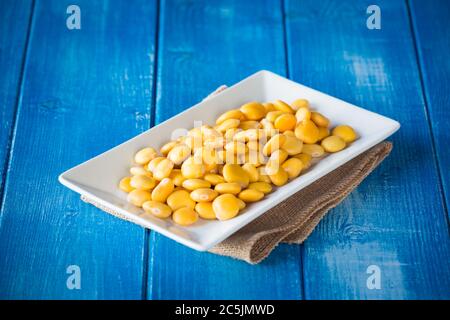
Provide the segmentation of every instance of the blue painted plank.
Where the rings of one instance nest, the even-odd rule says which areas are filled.
[[[167,119],[199,101],[221,84],[232,84],[261,69],[269,69],[284,75],[286,70],[281,7],[281,2],[269,0],[259,1],[257,5],[249,1],[195,1],[169,0],[161,2],[160,23],[160,40],[158,60],[158,96],[156,112],[157,122]],[[240,261],[207,253],[195,252],[153,232],[150,240],[149,281],[149,299],[236,299],[269,298],[278,299],[287,298],[296,299],[301,297],[301,267],[298,246],[279,246],[268,259],[259,265],[252,266]]]
[[[9,154],[10,142],[12,135],[14,115],[16,108],[22,70],[22,64],[26,49],[27,35],[31,16],[32,4],[32,0],[21,0],[19,1],[8,1],[2,4],[0,12],[0,70],[3,70],[0,74],[0,168],[0,199],[3,192],[5,166]]]
[[[303,1],[287,0],[286,4],[288,49],[291,75],[295,80],[361,106],[399,120],[403,128],[393,137],[394,149],[389,158],[337,208],[332,210],[304,245],[303,254],[305,299],[311,299],[446,299],[450,298],[450,243],[433,151],[410,30],[406,5],[403,1],[376,1],[381,8],[382,30],[370,30],[366,28],[366,9],[373,1]],[[366,269],[371,265],[377,265],[381,271],[381,289],[368,290]]]
[[[429,117],[434,139],[434,144],[438,158],[438,164],[442,178],[443,190],[445,194],[447,214],[450,203],[450,152],[447,146],[450,139],[450,133],[447,126],[450,122],[450,113],[448,108],[450,95],[450,63],[449,59],[450,45],[450,2],[444,0],[418,1],[412,0],[410,5],[413,27],[415,34],[417,45],[418,56],[422,70],[424,90],[428,107]]]
[[[13,152],[5,189],[5,201],[1,209],[0,250],[0,298],[56,298],[75,299],[94,298],[117,299],[139,299],[143,296],[145,261],[145,232],[142,228],[110,216],[80,201],[77,195],[58,184],[57,177],[61,172],[108,149],[148,128],[151,110],[156,7],[156,2],[134,0],[125,2],[80,0],[76,2],[81,9],[81,30],[66,29],[67,2],[53,0],[36,3],[26,64],[24,84],[17,116],[17,132],[14,138]],[[81,269],[81,290],[68,290],[66,268],[70,265],[78,265]]]

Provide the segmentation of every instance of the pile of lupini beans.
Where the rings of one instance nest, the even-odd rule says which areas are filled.
[[[135,166],[130,168],[130,176],[124,177],[119,184],[120,189],[128,193],[128,202],[159,218],[172,218],[175,223],[185,226],[195,223],[199,218],[226,220],[237,216],[247,203],[259,201],[272,191],[273,186],[280,186],[297,177],[311,165],[312,158],[320,158],[326,153],[339,152],[358,137],[354,129],[347,125],[339,125],[330,130],[330,121],[322,114],[311,109],[308,100],[299,99],[289,104],[280,100],[269,103],[250,102],[243,105],[238,109],[229,110],[218,117],[214,126],[204,125],[192,129],[185,135],[167,143],[160,148],[159,153],[153,147],[147,147],[137,152],[134,157]]]

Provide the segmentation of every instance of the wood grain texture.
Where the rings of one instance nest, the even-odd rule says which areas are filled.
[[[233,84],[243,78],[261,69],[268,69],[285,75],[285,57],[281,5],[279,1],[258,1],[258,5],[250,1],[197,1],[169,0],[161,2],[160,21],[160,35],[158,65],[158,96],[156,112],[157,122],[167,119],[199,101],[221,84]],[[279,246],[268,259],[258,266],[252,266],[243,262],[207,253],[195,252],[153,232],[150,240],[149,279],[148,298],[157,299],[264,299],[301,298],[301,266],[298,246]]]
[[[447,213],[449,215],[448,209],[450,205],[450,152],[448,146],[450,139],[449,125],[450,119],[450,112],[449,108],[450,102],[450,61],[449,57],[450,47],[450,2],[443,0],[421,1],[414,0],[409,2],[412,20],[423,79],[423,83],[429,115],[429,121],[432,129],[442,182],[443,188],[445,194]]]
[[[1,121],[0,130],[0,200],[3,193],[5,167],[10,149],[10,143],[12,135],[14,118],[21,78],[22,68],[22,64],[25,54],[28,30],[31,16],[32,6],[32,0],[21,0],[19,1],[8,1],[2,4],[0,12],[0,94],[0,117]]]
[[[382,11],[382,30],[367,30],[366,24],[368,1],[260,0],[256,5],[254,1],[160,0],[100,1],[78,0],[82,15],[82,30],[70,31],[66,28],[67,3],[56,0],[36,0],[32,17],[32,0],[3,1],[0,16],[0,177],[6,177],[0,210],[0,298],[131,299],[149,298],[154,299],[395,299],[450,299],[450,243],[441,183],[449,205],[450,154],[447,150],[448,133],[449,31],[450,6],[446,0],[423,1],[383,0],[377,2]],[[394,153],[347,199],[330,213],[303,246],[280,245],[261,265],[251,266],[243,262],[191,250],[153,232],[149,238],[143,229],[108,215],[80,201],[76,194],[59,185],[56,178],[61,172],[108,149],[196,103],[221,84],[232,84],[260,69],[268,69],[363,107],[399,120],[403,127],[394,135]],[[81,290],[68,290],[66,269],[70,264],[81,267]],[[381,268],[381,290],[368,290],[366,268],[375,264]],[[153,74],[158,41],[157,79]],[[283,9],[286,13],[286,34],[283,33]],[[32,22],[26,51],[28,23]],[[417,58],[411,26],[417,41]],[[408,2],[412,21],[408,20]],[[433,135],[437,158],[433,153]],[[156,98],[156,111],[151,105]]]
[[[430,135],[410,30],[407,9],[404,1],[378,1],[382,14],[382,30],[370,30],[366,28],[366,8],[373,2],[367,1],[302,1],[286,0],[288,49],[291,75],[295,80],[366,108],[398,120],[403,127],[393,137],[394,149],[389,158],[355,191],[337,208],[330,213],[306,242],[303,250],[305,299],[424,299],[448,299],[450,295],[450,243]],[[366,271],[369,265],[378,265],[381,270],[381,290],[369,290],[366,285],[367,276]]]
[[[60,185],[56,179],[61,172],[108,149],[148,128],[149,122],[152,90],[156,2],[134,0],[125,2],[80,0],[75,3],[81,8],[82,30],[70,30],[66,28],[68,2],[55,1],[36,1],[31,37],[24,75],[25,79],[17,116],[17,132],[14,138],[13,153],[5,187],[5,201],[1,209],[0,250],[0,298],[63,298],[67,299],[104,298],[140,299],[143,293],[144,247],[145,232],[142,228],[112,217],[80,201],[79,196]],[[66,267],[77,264],[81,269],[81,290],[68,290],[66,286]]]

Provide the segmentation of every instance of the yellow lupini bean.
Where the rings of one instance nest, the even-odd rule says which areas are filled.
[[[201,127],[197,126],[193,128],[188,131],[187,136],[194,137],[196,137],[201,138],[202,136],[202,131]]]
[[[143,190],[139,189],[135,189],[130,192],[127,197],[127,201],[136,206],[141,207],[142,207],[143,203],[151,200],[151,196],[150,192]]]
[[[249,140],[247,131],[249,130],[244,130],[240,129],[240,131],[235,133],[232,137],[232,139],[238,142],[245,142]],[[227,139],[227,141],[230,141],[230,139]]]
[[[306,120],[310,120],[311,118],[311,112],[308,108],[302,107],[297,110],[295,115],[297,120],[297,122],[301,122]]]
[[[282,132],[295,129],[295,128],[297,121],[296,117],[293,114],[289,113],[285,113],[277,117],[274,123],[274,127]]]
[[[319,131],[319,136],[318,141],[322,140],[328,136],[330,135],[330,130],[326,127],[318,127]]]
[[[309,144],[315,143],[318,141],[319,135],[319,131],[317,127],[313,121],[309,120],[304,120],[298,124],[295,130],[295,134],[297,138],[301,140],[305,143],[311,143]]]
[[[262,182],[271,183],[271,180],[266,171],[266,167],[264,166],[262,166],[258,168],[259,176],[259,180],[257,181]]]
[[[180,225],[185,226],[191,225],[197,221],[198,219],[198,213],[191,208],[187,207],[182,207],[173,212],[172,218],[174,222]]]
[[[275,174],[269,175],[271,182],[277,186],[281,186],[285,184],[288,180],[289,177],[286,171],[281,167],[280,167],[278,171]]]
[[[321,157],[324,153],[325,151],[323,147],[317,144],[304,144],[303,146],[302,153],[307,154],[314,158],[316,158]]]
[[[133,188],[143,190],[150,190],[154,188],[156,184],[156,180],[154,178],[150,177],[147,175],[135,175],[137,176],[133,176],[130,180],[130,186]]]
[[[165,144],[160,148],[160,152],[163,156],[167,156],[167,155],[171,150],[174,147],[179,143],[176,141],[171,141]]]
[[[256,164],[253,164],[258,167],[259,167],[267,164],[269,157],[268,157],[264,155],[260,152],[259,151],[259,156],[258,161],[260,161]],[[260,174],[261,176],[261,173]]]
[[[180,144],[183,144],[186,138],[186,135],[180,135],[182,136],[177,136],[179,137],[174,140]]]
[[[204,165],[202,163],[198,163],[198,161],[196,161],[194,157],[190,157],[184,161],[181,167],[181,171],[183,176],[188,179],[193,178],[200,178],[204,175],[206,170]]]
[[[266,112],[274,111],[276,110],[274,105],[271,103],[265,102],[267,103],[263,103],[264,108],[265,106]]]
[[[266,130],[263,131],[268,132],[272,131],[271,130],[275,129],[273,122],[269,121],[267,118],[263,118],[260,122],[262,127]]]
[[[235,119],[227,119],[219,125],[217,127],[216,125],[216,130],[222,133],[223,133],[230,129],[239,127],[240,121],[241,120]]]
[[[279,110],[280,111],[286,112],[294,114],[294,110],[285,102],[281,100],[277,100],[273,102],[275,109]]]
[[[273,152],[281,148],[281,147],[284,143],[286,140],[286,136],[281,134],[276,134],[264,145],[263,150],[263,154],[267,156],[271,155]]]
[[[160,161],[157,165],[153,170],[153,177],[158,180],[162,180],[165,178],[169,177],[170,174],[174,166],[174,163],[168,159],[163,159],[165,160]]]
[[[148,147],[140,150],[135,154],[134,161],[138,164],[144,165],[146,164],[157,156],[156,150],[150,147]]]
[[[311,115],[311,119],[317,126],[322,127],[328,127],[330,122],[328,118],[325,117],[325,116],[318,112],[312,112]]]
[[[197,202],[210,202],[214,200],[218,195],[218,192],[214,190],[207,188],[200,188],[191,192],[190,195],[191,199],[192,199]]]
[[[256,140],[262,140],[267,139],[268,135],[267,130],[263,128],[261,124],[259,128],[252,128],[244,130],[243,132],[238,134],[238,135],[233,139],[238,141],[245,142]]]
[[[233,218],[238,214],[240,209],[242,205],[237,197],[231,194],[223,194],[214,199],[212,204],[214,212],[218,220],[227,220]]]
[[[195,209],[195,210],[201,218],[209,220],[215,220],[216,218],[212,205],[212,202],[200,202],[196,204]]]
[[[305,99],[297,99],[291,103],[292,108],[295,110],[299,110],[301,108],[309,108],[309,101]]]
[[[356,140],[357,136],[356,132],[355,131],[351,126],[345,125],[339,125],[332,130],[332,135],[340,137],[343,140],[347,143],[350,143]]]
[[[260,200],[264,197],[264,193],[255,189],[244,189],[246,190],[241,191],[238,196],[239,198],[240,199],[245,202],[255,202]]]
[[[175,146],[168,152],[167,157],[170,161],[172,161],[175,165],[179,165],[188,158],[191,154],[191,148],[184,144],[180,144]]]
[[[210,184],[214,186],[220,183],[224,183],[225,181],[225,180],[222,175],[216,174],[207,174],[204,176],[204,180],[208,181]]]
[[[123,191],[128,193],[132,191],[134,188],[130,185],[131,177],[125,177],[121,179],[119,183],[119,188]]]
[[[153,171],[160,162],[166,159],[165,157],[157,157],[153,159],[147,164],[147,170],[152,173],[153,173]]]
[[[285,131],[284,135],[286,136],[285,142],[282,144],[281,149],[287,152],[288,155],[294,155],[299,154],[302,150],[303,146],[303,142],[294,135],[288,135]]]
[[[241,106],[240,111],[245,115],[246,119],[251,120],[260,120],[266,115],[266,111],[265,107],[261,104],[257,102],[250,102]]]
[[[257,150],[249,150],[249,152],[244,155],[243,165],[248,164],[249,164],[255,167],[256,168],[260,166],[261,165],[260,156],[261,155],[259,151]]]
[[[218,172],[218,168],[217,170],[218,165],[217,164],[214,168],[208,171],[205,172],[208,174],[217,174]]]
[[[196,162],[198,163],[202,163],[205,167],[205,171],[209,172],[209,171],[213,170],[217,166],[216,151],[215,149],[208,147],[202,147],[198,149],[197,149],[194,154],[194,158],[196,158]]]
[[[204,125],[202,126],[201,127],[201,131],[203,139],[203,141],[205,141],[209,139],[216,139],[222,137],[221,133],[220,133],[216,130],[213,128],[209,126]]]
[[[250,184],[249,183],[248,189],[254,189],[263,193],[266,194],[270,193],[272,191],[272,187],[270,183],[264,182],[254,182]]]
[[[216,149],[217,148],[223,148],[225,139],[221,136],[220,137],[214,138],[209,138],[205,140],[204,141],[203,146],[204,144],[204,147]]]
[[[311,161],[312,159],[311,155],[303,153],[299,154],[294,156],[294,157],[302,161],[303,165],[303,170],[304,170],[308,169],[311,165]]]
[[[143,167],[139,166],[134,166],[130,168],[130,171],[131,175],[146,175],[150,177],[152,177],[152,173],[148,171]]]
[[[277,130],[274,128],[268,128],[264,129],[264,137],[261,138],[261,140],[265,140],[260,142],[266,142],[271,138],[277,134],[279,134],[279,130]]]
[[[239,165],[235,164],[226,164],[223,169],[223,175],[224,179],[228,182],[234,182],[238,183],[242,186],[240,187],[245,187],[247,186],[249,182],[249,178],[247,174],[244,169],[242,169]]]
[[[279,169],[284,162],[288,157],[288,153],[285,151],[281,149],[280,149],[273,152],[268,161],[265,168],[266,168],[266,173],[269,175],[275,174]]]
[[[242,200],[238,198],[236,198],[238,203],[239,209],[239,210],[243,210],[246,206],[246,203]]]
[[[285,130],[287,131],[283,132],[284,135],[289,136],[295,137],[295,134],[293,130]]]
[[[346,146],[346,145],[345,141],[341,138],[337,136],[331,135],[323,140],[321,144],[325,151],[332,153],[337,152],[343,150]]]
[[[248,150],[248,148],[245,143],[238,141],[231,141],[225,145],[225,150],[226,150],[235,154],[243,154],[247,152]]]
[[[227,182],[223,183],[220,183],[215,186],[214,190],[221,194],[238,194],[241,190],[242,189],[240,184],[235,182]]]
[[[240,128],[233,128],[229,129],[225,132],[223,137],[225,141],[223,142],[221,146],[223,147],[224,143],[226,143],[235,139],[236,135],[240,135],[239,134],[244,131]]]
[[[254,129],[261,128],[261,126],[260,122],[252,120],[247,120],[249,121],[241,121],[239,128],[244,129],[242,130]]]
[[[299,176],[303,168],[303,162],[299,159],[295,158],[291,158],[287,160],[280,166],[288,173],[289,179],[293,179]]]
[[[246,163],[242,165],[242,169],[246,172],[249,178],[249,182],[254,182],[258,181],[259,177],[259,173],[255,166],[252,164],[250,163]]]
[[[182,186],[186,189],[191,191],[202,188],[209,188],[211,187],[211,183],[205,180],[201,179],[186,179],[182,184]]]
[[[156,201],[147,201],[143,203],[143,207],[144,211],[153,215],[159,218],[168,218],[172,213],[172,212],[171,208],[167,205],[163,203]]]
[[[265,118],[265,120],[266,118],[269,122],[274,123],[277,118],[282,115],[286,113],[285,112],[279,110],[268,112]]]
[[[245,115],[238,109],[234,109],[226,112],[219,116],[216,121],[216,124],[219,125],[225,121],[229,119],[234,119],[243,120],[245,119]]]
[[[254,141],[265,138],[266,134],[265,130],[264,129],[256,128],[258,129],[252,128],[254,129],[248,129],[237,134],[234,138],[235,140],[243,142]]]
[[[168,197],[166,201],[169,206],[170,206],[172,210],[176,210],[183,207],[188,207],[193,209],[194,208],[196,203],[195,201],[191,199],[190,194],[188,191],[184,190],[179,190],[172,192]]]
[[[182,186],[182,184],[186,179],[182,174],[180,169],[173,169],[169,177],[173,181],[175,186]]]
[[[172,193],[174,189],[174,185],[173,181],[169,178],[164,178],[153,190],[151,195],[153,201],[164,202],[165,202],[168,196]]]

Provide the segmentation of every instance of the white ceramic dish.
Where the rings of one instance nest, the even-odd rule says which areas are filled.
[[[64,185],[78,193],[94,200],[103,206],[116,211],[137,223],[160,233],[187,246],[200,251],[207,250],[223,240],[288,197],[385,139],[399,129],[399,123],[393,120],[350,104],[267,71],[260,71],[245,79],[208,100],[200,103],[120,145],[61,174],[58,180]],[[194,128],[194,121],[201,121],[205,124],[213,124],[218,115],[229,109],[238,107],[249,101],[269,101],[280,99],[290,102],[300,97],[308,99],[313,108],[324,114],[332,121],[332,125],[348,123],[355,129],[361,137],[341,152],[329,155],[299,177],[269,194],[261,201],[251,204],[235,218],[227,221],[212,221],[200,220],[195,225],[187,227],[178,226],[169,219],[163,220],[144,213],[143,210],[127,203],[126,194],[119,190],[117,184],[122,177],[127,175],[136,151],[146,146],[158,148],[170,138],[173,131],[178,128]]]

